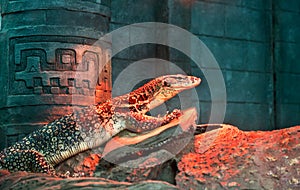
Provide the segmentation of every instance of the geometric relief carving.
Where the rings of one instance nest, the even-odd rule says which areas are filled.
[[[72,71],[76,70],[76,64],[75,66],[76,60],[76,52],[74,50],[70,49],[57,49],[55,50],[56,58],[55,70],[60,71]]]
[[[94,96],[97,88],[96,85],[103,83],[103,78],[100,73],[101,69],[102,50],[98,48],[90,50],[88,45],[75,44],[69,42],[65,43],[47,42],[39,42],[41,43],[36,42],[32,43],[28,42],[20,44],[12,43],[14,52],[11,52],[13,63],[9,65],[14,69],[12,69],[10,91],[10,95],[29,94],[27,93],[36,94],[50,94],[54,95],[65,94],[77,94],[90,96]],[[23,83],[25,89],[16,90],[16,88],[20,88]],[[104,90],[111,90],[112,89],[102,89]],[[108,75],[105,72],[104,75]]]

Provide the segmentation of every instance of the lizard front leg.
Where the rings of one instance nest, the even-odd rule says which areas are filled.
[[[129,114],[128,121],[126,126],[126,130],[127,129],[134,132],[144,132],[152,130],[156,128],[167,124],[173,120],[179,118],[182,114],[180,110],[176,109],[162,117],[154,117],[138,113],[134,112],[132,112]]]

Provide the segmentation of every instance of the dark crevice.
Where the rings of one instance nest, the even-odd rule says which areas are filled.
[[[276,29],[277,25],[276,20],[276,9],[274,0],[272,0],[271,5],[271,41],[270,45],[271,43],[270,49],[271,47],[271,59],[272,71],[273,89],[273,108],[272,106],[273,112],[273,124],[275,129],[279,129],[279,127],[277,123],[277,106],[278,108],[277,101],[277,84],[278,86],[277,77],[277,70],[276,66],[277,62],[276,55],[276,44],[275,40],[276,36]]]

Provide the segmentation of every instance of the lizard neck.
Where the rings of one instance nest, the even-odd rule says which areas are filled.
[[[129,111],[134,112],[145,113],[150,110],[149,109],[149,103],[153,101],[161,91],[162,89],[162,81],[159,79],[154,79],[143,86],[127,94],[113,98],[112,100],[108,100],[105,104],[111,104],[111,109],[112,107],[113,111],[120,112],[127,112]]]

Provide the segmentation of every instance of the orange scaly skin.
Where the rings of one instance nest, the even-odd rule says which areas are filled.
[[[162,117],[153,117],[145,115],[146,112],[173,97],[181,91],[195,87],[200,84],[200,79],[192,76],[176,75],[169,75],[156,78],[133,92],[112,99],[100,104],[89,107],[65,116],[50,123],[35,131],[12,146],[7,148],[0,153],[0,169],[7,169],[10,171],[19,171],[40,172],[44,173],[55,174],[54,166],[66,159],[83,151],[100,146],[121,131],[127,129],[136,132],[143,132],[151,130],[166,124],[181,116],[181,110],[176,110]]]

